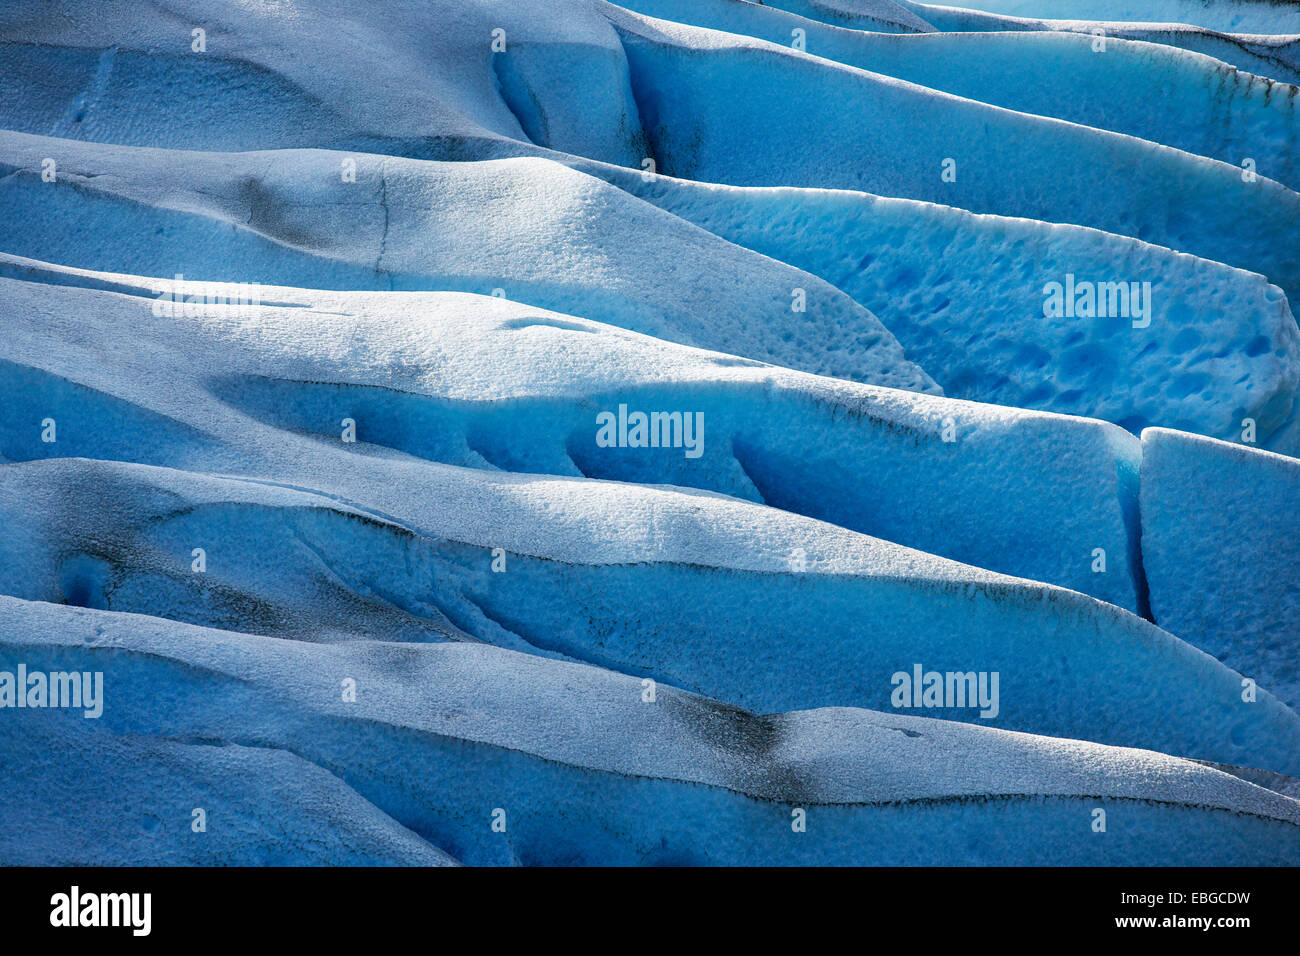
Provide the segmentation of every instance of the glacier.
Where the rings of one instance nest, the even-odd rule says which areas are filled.
[[[1141,498],[1144,566],[1151,590],[1153,620],[1176,633],[1194,635],[1197,645],[1244,671],[1258,672],[1260,682],[1273,688],[1291,707],[1300,707],[1300,647],[1294,639],[1300,607],[1300,577],[1290,572],[1300,564],[1296,518],[1300,505],[1300,468],[1295,459],[1182,432],[1153,428],[1142,432]]]
[[[1149,752],[975,728],[917,717],[833,708],[764,717],[666,687],[652,705],[644,702],[641,681],[608,671],[463,642],[415,647],[385,643],[316,645],[160,623],[156,618],[61,607],[58,636],[36,633],[28,622],[41,606],[5,598],[4,652],[68,668],[91,656],[125,697],[104,728],[63,727],[67,737],[105,734],[222,741],[223,749],[250,747],[299,755],[333,774],[376,806],[370,827],[387,817],[469,865],[526,864],[942,863],[948,843],[969,844],[972,863],[1143,861],[1154,851],[1171,860],[1276,863],[1292,859],[1300,816],[1296,801],[1223,771]],[[1098,805],[1120,824],[1105,842],[1096,840],[1087,822]],[[292,853],[292,841],[273,831],[244,853]],[[789,829],[792,807],[812,819],[804,841]],[[345,703],[335,691],[340,677],[357,682],[356,706]],[[496,834],[484,824],[495,810],[505,810],[506,831]],[[391,853],[410,853],[409,863],[427,863],[389,834]],[[170,707],[151,703],[164,687]]]
[[[237,0],[106,0],[90,8],[13,0],[0,14],[0,659],[0,865],[251,866],[1296,865],[1300,858],[1300,339],[1293,306],[1300,291],[1300,10],[1246,0],[969,0],[689,0],[383,0],[250,4]],[[102,709],[71,706],[79,674],[102,681]]]

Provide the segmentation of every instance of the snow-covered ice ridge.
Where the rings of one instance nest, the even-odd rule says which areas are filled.
[[[1300,291],[1300,7],[1277,0],[771,0],[550,0],[309,0],[291,5],[219,0],[111,0],[83,6],[12,0],[0,8],[0,723],[0,864],[758,865],[763,864],[1297,864],[1300,853],[1300,335],[1289,299]]]

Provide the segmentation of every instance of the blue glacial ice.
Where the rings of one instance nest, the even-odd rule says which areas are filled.
[[[1300,464],[1293,458],[1177,431],[1155,428],[1143,431],[1141,476],[1142,549],[1154,621],[1273,690],[1292,707],[1300,707]]]
[[[369,813],[348,815],[353,831],[330,837],[340,853],[367,838],[404,863],[427,863],[445,853],[471,864],[942,864],[956,842],[972,864],[1123,864],[1151,860],[1229,864],[1289,862],[1297,849],[1300,803],[1224,771],[1149,751],[1020,734],[912,716],[833,707],[765,717],[665,686],[647,703],[644,681],[606,670],[466,643],[415,646],[376,642],[320,645],[197,628],[140,616],[0,599],[0,665],[19,657],[44,669],[99,667],[121,698],[94,726],[78,714],[58,712],[50,736],[81,744],[74,760],[96,740],[105,761],[137,740],[204,738],[234,761],[249,747],[260,748],[269,764],[296,754],[367,802]],[[292,855],[313,822],[310,803],[249,847],[236,845],[231,858],[257,862],[256,853]],[[40,768],[40,746],[15,746],[26,767]],[[189,835],[189,802],[184,811],[160,822]],[[1090,824],[1098,807],[1107,812],[1107,839],[1098,839]],[[807,832],[795,834],[789,822],[797,809],[807,816]],[[73,838],[112,824],[94,817]],[[37,816],[53,830],[61,822],[45,811]],[[505,821],[504,833],[488,826],[494,816]],[[147,777],[148,763],[127,778]]]
[[[973,0],[960,7],[899,0],[561,0],[538,6],[499,0],[306,0],[293,6],[222,0],[108,0],[50,15],[41,0],[0,7],[0,568],[0,864],[397,865],[1282,865],[1300,862],[1300,336],[1291,302],[1300,291],[1300,18],[1284,4],[1187,0]]]

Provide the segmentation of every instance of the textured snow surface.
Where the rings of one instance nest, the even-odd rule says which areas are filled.
[[[1041,19],[923,3],[912,0],[899,0],[938,31],[991,32],[1054,31],[1144,41],[1203,53],[1259,76],[1289,84],[1300,83],[1300,15],[1289,0],[1246,0],[1242,5],[1198,0],[1177,0],[1177,10],[1167,3],[1163,17],[1141,14],[1132,19],[1110,19],[1077,11],[1077,19]],[[1256,20],[1251,24],[1258,32],[1230,32],[1198,25],[1199,21],[1216,22],[1215,13],[1230,10],[1238,14],[1245,10],[1264,13],[1271,25]],[[1049,10],[1044,2],[1041,16],[1065,16],[1065,11]],[[1132,11],[1137,4],[1125,4]]]
[[[418,459],[463,467],[690,486],[764,503],[990,569],[1084,591],[1130,609],[1137,609],[1136,439],[1103,422],[964,402],[821,378],[679,346],[581,319],[486,296],[446,293],[376,294],[267,289],[269,305],[244,318],[228,313],[193,319],[155,318],[148,284],[132,286],[106,275],[57,269],[0,257],[0,303],[28,319],[0,347],[14,413],[0,432],[0,454],[12,461],[71,455],[262,475],[267,467],[309,486],[322,472],[294,460],[309,453],[347,482],[357,457],[340,440],[342,418],[355,419],[359,450],[403,452],[383,467],[418,468]],[[635,408],[695,409],[705,415],[702,453],[597,447],[596,414],[629,403]],[[46,444],[30,425],[53,407],[97,420]],[[1093,548],[1105,547],[1114,565],[1105,575],[1091,570]],[[154,426],[178,438],[174,443],[147,440]],[[279,449],[286,440],[306,449],[287,461]]]
[[[331,772],[284,749],[235,745],[217,737],[191,743],[131,732],[107,733],[74,714],[69,719],[9,721],[0,726],[0,746],[4,746],[6,772],[0,784],[0,822],[12,836],[3,842],[6,865],[130,866],[142,863],[183,866],[384,865],[452,866],[456,861],[379,810]],[[221,829],[220,840],[209,840],[193,831],[193,808],[201,808]]]
[[[1236,165],[1249,154],[1261,174],[1293,187],[1300,181],[1297,110],[1300,105],[1291,89],[1199,53],[1116,37],[1108,39],[1104,55],[1095,50],[1095,36],[1061,32],[935,33],[891,34],[839,28],[743,0],[630,0],[620,5],[654,17],[743,34],[786,45],[794,29],[804,30],[807,53],[866,70],[1014,110],[1126,133]],[[1295,29],[1300,31],[1300,10],[1295,10]]]
[[[963,7],[890,0],[553,0],[110,1],[55,10],[42,0],[0,6],[0,733],[0,864],[273,865],[853,864],[1274,865],[1300,862],[1300,332],[1288,297],[1300,293],[1300,16],[1268,0],[974,0]],[[97,699],[59,700],[84,674]]]
[[[1074,20],[1080,19],[1185,23],[1225,32],[1249,34],[1279,34],[1300,32],[1300,12],[1287,0],[1124,0],[965,0],[948,6],[1023,17],[1045,17]]]
[[[373,156],[360,159],[355,183],[340,181],[338,155],[322,151],[180,156],[171,151],[102,148],[7,133],[7,200],[14,212],[0,235],[7,251],[76,266],[147,275],[189,274],[212,280],[343,288],[432,288],[491,293],[498,288],[514,300],[579,314],[667,339],[831,375],[901,388],[938,391],[931,380],[905,358],[897,341],[868,311],[825,281],[728,242],[601,181],[547,160],[527,158],[471,163],[437,163]],[[85,232],[69,234],[56,211],[72,206],[80,220],[112,222],[101,243],[88,242]],[[40,160],[52,150],[64,157],[63,185],[41,182]],[[792,313],[792,289],[804,290],[806,312]]]
[[[1152,421],[1225,438],[1237,436],[1243,415],[1255,419],[1259,441],[1268,443],[1294,410],[1300,351],[1296,323],[1283,292],[1260,275],[1097,230],[1031,220],[973,214],[951,207],[839,190],[706,188],[666,179],[650,187],[631,186],[651,201],[734,241],[826,277],[872,309],[949,396],[1103,418],[1137,432]],[[1045,283],[1114,281],[1117,261],[1124,263],[1123,282],[1150,281],[1150,315],[1138,320],[1113,315],[1044,317]]]
[[[1300,707],[1300,464],[1294,458],[1155,427],[1142,432],[1142,548],[1154,619],[1275,692],[1292,707]]]
[[[388,816],[467,863],[927,863],[943,863],[953,840],[978,834],[969,863],[1122,863],[1147,859],[1154,852],[1177,862],[1276,863],[1291,860],[1300,840],[1300,803],[1215,769],[1155,753],[834,707],[765,717],[665,687],[653,705],[643,702],[641,681],[609,671],[469,644],[415,646],[380,643],[322,646],[194,628],[144,617],[34,604],[0,597],[0,661],[17,655],[51,669],[97,666],[123,697],[101,725],[79,735],[110,739],[118,733],[256,743],[273,757],[290,750],[328,769]],[[1086,823],[1097,805],[1124,822],[1098,841]],[[797,805],[811,816],[808,839],[790,839],[788,807]],[[507,833],[493,835],[480,816],[502,804],[507,810]],[[346,678],[357,682],[356,703],[341,703],[336,687]],[[436,852],[409,847],[410,862],[427,862]]]
[[[962,206],[972,211],[1072,223],[1117,232],[1268,275],[1289,292],[1300,290],[1300,248],[1275,241],[1300,218],[1300,195],[1263,176],[1246,183],[1239,168],[1108,131],[1010,111],[835,63],[738,35],[621,14],[615,18],[624,42],[643,124],[660,171],[674,176],[744,185],[796,185],[861,190]],[[939,173],[959,142],[968,161],[958,164],[956,181],[946,183]],[[872,112],[871,124],[844,123],[844,114],[856,110]],[[1127,188],[1114,189],[1115,169],[1123,169]]]

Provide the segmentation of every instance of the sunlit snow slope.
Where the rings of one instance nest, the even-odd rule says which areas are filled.
[[[291,5],[219,0],[116,0],[67,7],[16,0],[0,7],[0,728],[0,864],[503,865],[1224,865],[1300,863],[1300,338],[1291,303],[1300,281],[1300,19],[1292,5],[1257,0],[986,0],[953,7],[900,0],[552,0],[312,0]]]

